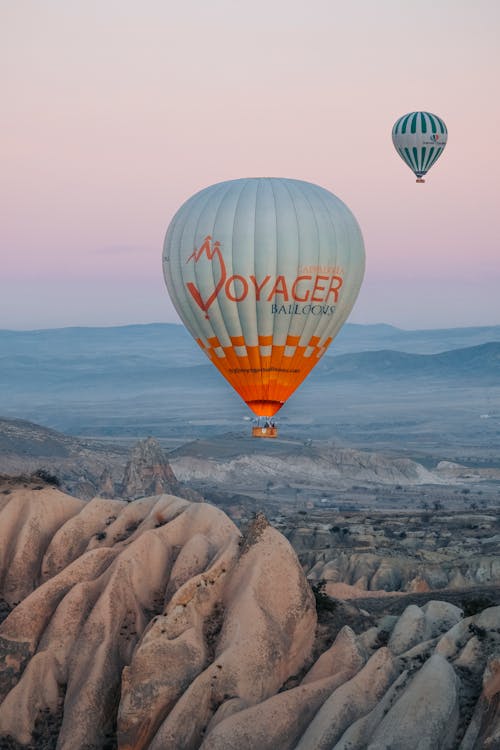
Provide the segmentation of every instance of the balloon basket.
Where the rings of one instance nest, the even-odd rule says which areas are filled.
[[[276,438],[278,434],[278,429],[274,426],[253,426],[252,429],[252,437],[261,438]]]
[[[425,183],[425,180],[421,178],[417,178],[416,181],[416,183]]]

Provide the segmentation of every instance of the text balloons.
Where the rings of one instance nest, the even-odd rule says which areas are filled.
[[[447,129],[443,120],[435,114],[421,111],[409,113],[399,118],[393,126],[392,139],[397,152],[414,173],[419,183],[426,182],[422,178],[429,170],[441,155],[446,145],[447,139]]]
[[[348,316],[358,295],[364,272],[364,246],[359,226],[347,206],[330,192],[316,185],[298,180],[275,178],[247,178],[218,183],[197,193],[180,208],[169,226],[164,243],[163,268],[168,291],[182,320],[201,348],[256,415],[266,417],[274,415],[317,363]]]

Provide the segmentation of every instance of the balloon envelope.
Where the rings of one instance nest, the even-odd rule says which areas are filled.
[[[443,120],[434,114],[421,111],[409,113],[399,118],[394,125],[392,131],[392,140],[397,152],[417,177],[417,181],[423,182],[422,178],[442,154],[447,142],[447,129]]]
[[[168,291],[183,322],[206,354],[256,415],[269,417],[275,414],[320,359],[350,313],[360,288],[364,271],[364,246],[359,226],[347,206],[331,193],[316,185],[296,180],[275,178],[249,178],[220,183],[204,189],[189,199],[174,216],[166,235],[163,254],[163,268]]]

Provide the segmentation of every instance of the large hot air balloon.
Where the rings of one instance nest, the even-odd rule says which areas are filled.
[[[392,131],[392,140],[397,152],[417,177],[416,183],[425,183],[423,177],[442,154],[447,142],[447,129],[443,120],[435,114],[421,111],[409,113],[399,118],[394,125]]]
[[[198,192],[179,209],[169,226],[164,243],[163,266],[166,285],[180,317],[199,345],[260,421],[253,431],[256,436],[275,436],[276,430],[271,419],[317,363],[348,316],[358,295],[364,272],[364,246],[359,226],[347,206],[330,192],[316,185],[298,180],[275,178],[250,178],[222,182]]]

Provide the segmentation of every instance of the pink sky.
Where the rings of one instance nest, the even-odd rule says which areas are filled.
[[[185,0],[182,4],[159,0],[15,1],[0,8],[0,71],[2,98],[0,247],[1,251],[0,328],[18,328],[104,325],[177,320],[162,280],[161,251],[165,229],[179,205],[196,190],[219,181],[244,176],[283,176],[309,180],[328,188],[348,204],[362,226],[367,254],[367,273],[351,322],[385,322],[407,328],[500,324],[500,162],[499,147],[500,4],[495,0],[423,0],[413,3],[396,0],[312,0],[256,0],[244,6],[232,0]],[[448,126],[450,142],[422,186],[392,149],[391,128],[398,115],[420,108],[439,114]]]

